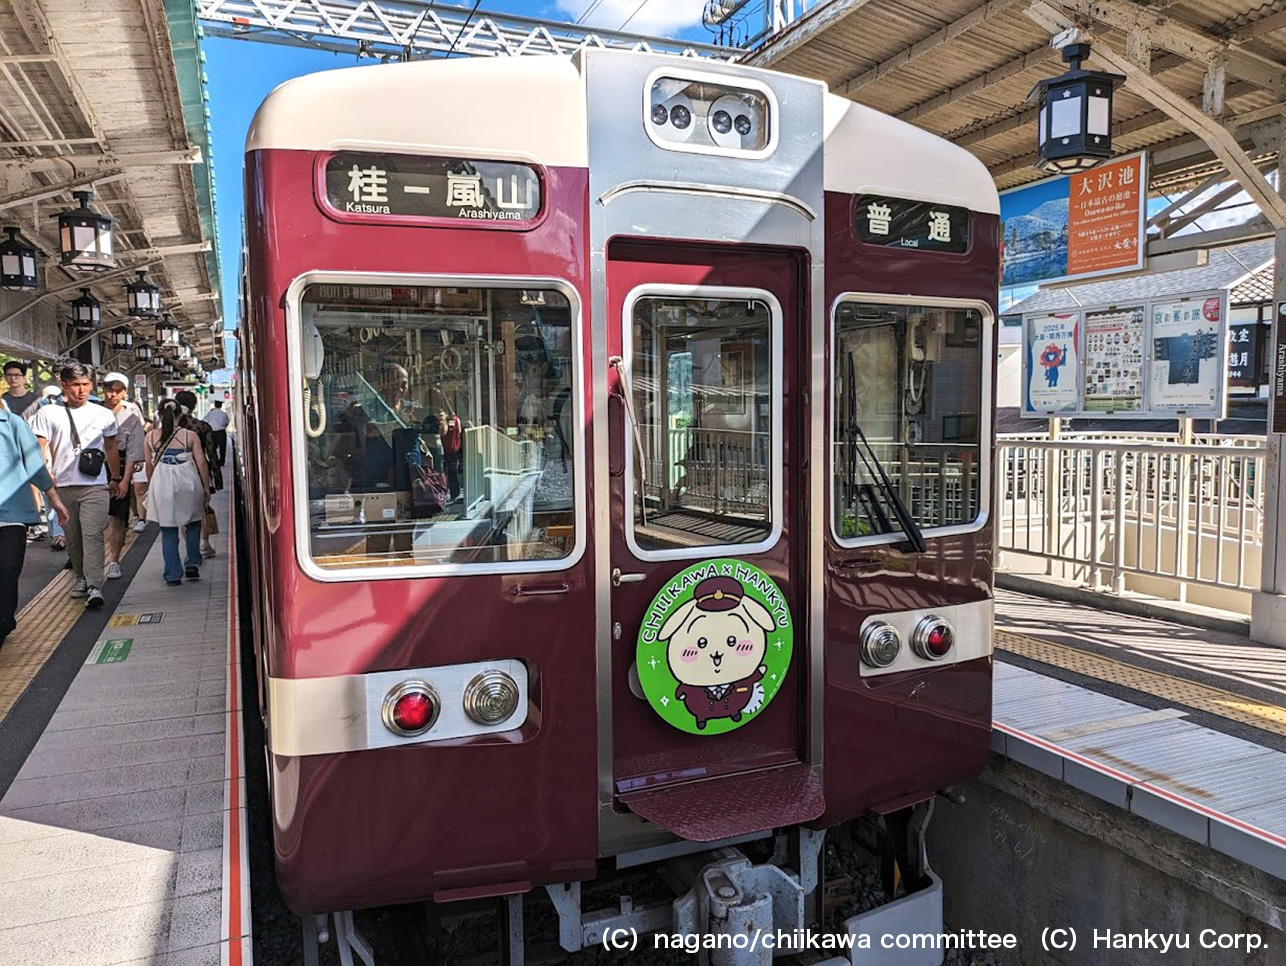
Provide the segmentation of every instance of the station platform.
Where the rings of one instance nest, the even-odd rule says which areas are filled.
[[[252,955],[239,662],[230,533],[213,537],[219,555],[205,562],[200,580],[171,588],[162,582],[159,533],[154,526],[130,538],[123,560],[124,578],[107,585],[107,607],[92,613],[67,596],[71,576],[41,543],[28,548],[36,576],[25,582],[18,629],[0,652],[0,966],[163,964],[170,966],[250,966]],[[1254,644],[1246,638],[998,590],[993,749],[1002,755],[1286,881],[1286,651]],[[215,499],[219,517],[231,529],[227,493]]]
[[[174,966],[245,966],[251,962],[249,880],[246,870],[244,766],[239,713],[240,684],[235,626],[227,491],[214,499],[225,533],[211,537],[218,555],[203,562],[200,580],[165,586],[158,527],[132,535],[122,560],[123,577],[105,586],[106,606],[95,613],[69,597],[71,572],[58,570],[39,592],[27,591],[15,631],[0,651],[0,966],[146,964]],[[34,542],[27,551],[38,573],[64,557]]]
[[[1286,652],[1242,637],[997,590],[993,749],[994,751],[1286,881],[1286,669]]]

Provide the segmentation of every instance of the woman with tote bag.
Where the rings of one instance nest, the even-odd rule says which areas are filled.
[[[146,436],[147,473],[149,482],[147,501],[147,519],[156,521],[161,529],[165,582],[171,586],[180,584],[184,576],[191,580],[198,580],[201,561],[201,524],[208,501],[209,487],[208,467],[201,443],[196,433],[180,426],[180,408],[174,400],[164,400],[160,420]],[[179,528],[184,530],[185,560],[180,563]]]

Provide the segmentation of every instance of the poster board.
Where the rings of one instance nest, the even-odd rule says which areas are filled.
[[[1023,402],[1021,415],[1030,418],[1226,418],[1229,340],[1227,290],[1105,306],[1090,306],[1070,312],[1035,314],[1023,317]]]
[[[1079,409],[1080,357],[1080,312],[1037,315],[1024,318],[1023,397],[1023,415],[1033,417],[1062,416],[1076,413]]]
[[[1112,307],[1085,312],[1085,365],[1083,409],[1096,414],[1137,413],[1143,409],[1143,376],[1145,361],[1145,304],[1118,308]]]
[[[1142,152],[1117,158],[1070,176],[1057,176],[1000,193],[1002,232],[1002,287],[1039,284],[1072,279],[1080,279],[1141,270],[1145,264],[1147,157]]]

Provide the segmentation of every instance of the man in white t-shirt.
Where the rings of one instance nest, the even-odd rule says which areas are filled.
[[[111,496],[121,496],[128,492],[122,473],[115,437],[118,431],[116,418],[112,411],[88,400],[93,387],[92,373],[88,366],[78,362],[64,365],[59,373],[65,405],[51,405],[40,408],[30,422],[69,513],[66,534],[68,555],[76,578],[70,596],[86,598],[86,608],[97,608],[103,605],[102,585],[104,578],[104,538]],[[99,450],[105,457],[97,475],[91,477],[81,472],[80,457],[88,450]]]
[[[227,430],[230,423],[230,415],[222,408],[224,403],[220,400],[214,400],[212,409],[204,418],[212,430],[214,449],[213,459],[221,466],[225,464],[226,460]]]

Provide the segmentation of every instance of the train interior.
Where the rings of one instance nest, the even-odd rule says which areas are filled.
[[[773,406],[772,321],[769,306],[758,300],[648,296],[635,301],[633,312],[631,387],[637,423],[634,478],[633,535],[640,549],[652,551],[714,545],[759,544],[767,538],[771,527]]]
[[[570,554],[574,541],[574,433],[572,309],[565,293],[549,290],[313,284],[303,292],[300,315],[305,404],[309,533],[313,561],[324,568],[555,559]]]
[[[833,408],[834,530],[843,540],[899,531],[896,514],[880,477],[881,469],[921,529],[968,523],[977,518],[980,496],[980,416],[982,400],[982,317],[976,309],[869,303],[843,301],[837,309]]]

